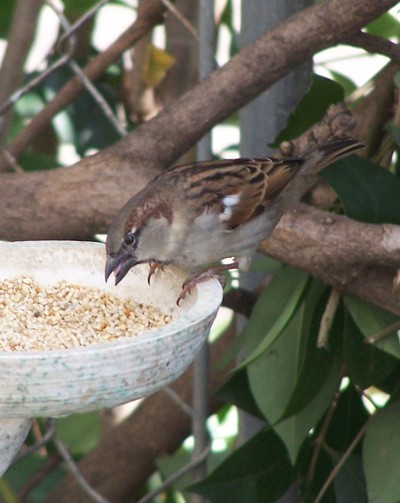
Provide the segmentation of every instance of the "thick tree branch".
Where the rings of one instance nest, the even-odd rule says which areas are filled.
[[[131,138],[127,138],[118,143],[118,151],[137,159],[152,159],[154,163],[170,164],[213,126],[236,111],[295,68],[324,48],[332,46],[358,32],[357,27],[363,26],[396,2],[388,0],[377,3],[372,0],[354,0],[350,3],[342,0],[328,0],[302,11],[286,20],[274,29],[269,31],[239,53],[229,62],[153,119],[134,132]]]
[[[26,174],[6,174],[1,177],[0,190],[0,237],[11,240],[59,238],[86,239],[95,233],[106,229],[108,223],[125,200],[143,186],[144,182],[158,170],[171,163],[192,145],[212,126],[228,116],[273,83],[321,49],[335,44],[348,37],[396,3],[394,0],[353,0],[350,5],[346,0],[327,0],[293,16],[273,30],[268,32],[172,105],[124,139],[97,155],[86,159],[73,168],[51,172],[37,172]]]
[[[346,292],[354,294],[363,299],[400,314],[400,294],[393,292],[393,280],[397,269],[400,265],[400,226],[366,224],[352,220],[347,217],[321,211],[303,204],[295,211],[284,216],[270,237],[261,244],[262,251],[277,259],[303,269],[324,282]]]
[[[393,112],[394,94],[394,75],[399,70],[400,66],[392,63],[384,68],[374,79],[372,92],[368,96],[357,104],[355,114],[357,121],[356,133],[357,137],[363,138],[367,145],[367,148],[361,151],[360,155],[370,159],[380,143],[385,131],[384,126],[389,119]]]

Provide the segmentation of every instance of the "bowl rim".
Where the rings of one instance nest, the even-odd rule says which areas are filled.
[[[84,347],[57,349],[17,351],[0,351],[0,361],[14,359],[22,360],[37,359],[50,356],[54,358],[69,357],[85,354],[96,353],[113,350],[124,350],[162,338],[170,337],[183,331],[183,329],[194,328],[215,314],[222,302],[223,290],[219,280],[212,278],[196,285],[197,295],[191,307],[180,317],[163,326],[140,332],[133,337],[123,336],[118,340],[113,342],[94,343]],[[105,247],[103,243],[94,241],[54,240],[31,241],[0,241],[0,252],[2,247],[21,248],[28,246],[37,248],[50,246],[55,247],[62,245],[73,249],[81,247],[85,249]]]

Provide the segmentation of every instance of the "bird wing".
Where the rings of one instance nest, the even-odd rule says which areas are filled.
[[[279,160],[272,158],[265,159],[241,159],[200,162],[174,168],[168,171],[168,182],[177,184],[183,191],[186,199],[191,200],[191,205],[185,204],[186,212],[189,205],[195,213],[194,216],[198,216],[204,213],[218,214],[220,220],[226,229],[232,229],[254,217],[269,207],[278,195],[282,192],[304,162],[303,158]]]

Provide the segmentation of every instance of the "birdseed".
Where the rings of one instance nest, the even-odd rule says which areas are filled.
[[[157,309],[148,305],[137,304],[128,299],[122,299],[98,289],[68,283],[65,279],[51,286],[40,286],[27,276],[12,279],[0,280],[0,351],[54,350],[83,347],[95,344],[115,341],[122,337],[132,337],[143,331],[162,326],[171,321],[171,316],[163,314]]]

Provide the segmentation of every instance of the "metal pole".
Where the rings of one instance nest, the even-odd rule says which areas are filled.
[[[200,457],[203,452],[208,448],[209,438],[206,423],[208,416],[208,382],[209,360],[209,352],[208,341],[203,346],[195,360],[193,368],[193,413],[192,430],[195,443],[193,455],[194,460]],[[199,79],[202,80],[208,76],[214,69],[215,30],[214,21],[214,0],[200,0],[199,5]],[[212,154],[211,145],[211,134],[209,133],[200,140],[197,147],[197,158],[200,160],[210,159]],[[193,481],[199,480],[205,476],[207,472],[207,464],[205,460],[193,472]],[[191,495],[191,503],[200,503],[206,501],[200,495]]]
[[[311,61],[300,67],[259,96],[239,112],[241,137],[240,152],[242,157],[265,157],[271,154],[268,144],[272,142],[286,123],[298,102],[310,86],[312,63]],[[242,22],[240,38],[240,46],[244,47],[252,42],[263,33],[275,26],[285,18],[310,5],[312,0],[242,0]],[[263,427],[265,423],[244,412],[239,412],[239,442],[244,442]],[[248,289],[254,289],[260,280],[260,273],[250,273],[241,274],[241,285]],[[298,492],[295,485],[276,503],[298,503]],[[245,323],[244,318],[237,315],[236,324],[238,331],[242,329]]]

